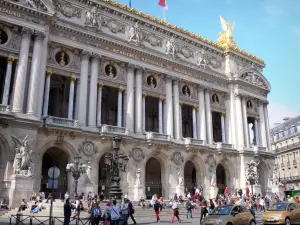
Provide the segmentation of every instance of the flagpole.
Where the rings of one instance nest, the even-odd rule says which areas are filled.
[[[166,21],[166,11],[164,7],[163,9],[163,17],[165,23]]]

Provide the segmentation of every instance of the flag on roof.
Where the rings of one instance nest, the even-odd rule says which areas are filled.
[[[166,0],[159,0],[159,5],[163,7],[167,7],[165,6],[167,5]]]

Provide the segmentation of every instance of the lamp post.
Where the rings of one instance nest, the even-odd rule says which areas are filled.
[[[120,171],[125,172],[126,172],[126,169],[129,158],[125,155],[124,154],[119,152],[122,139],[120,136],[115,136],[112,141],[112,145],[114,150],[114,154],[107,154],[105,157],[105,163],[107,167],[107,169],[111,172],[111,176],[110,178],[112,183],[109,190],[109,195],[110,199],[121,199],[122,197],[122,191],[120,185],[120,179],[121,181],[120,175]]]
[[[86,165],[79,162],[81,158],[78,153],[77,154],[74,158],[74,163],[67,164],[66,168],[67,172],[71,172],[73,177],[75,181],[75,188],[74,197],[77,198],[78,198],[77,189],[78,184],[78,180],[82,174],[86,173]]]

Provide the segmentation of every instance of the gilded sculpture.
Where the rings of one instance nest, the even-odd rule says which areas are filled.
[[[225,32],[221,32],[219,37],[218,40],[220,46],[226,49],[233,47],[236,47],[236,44],[234,40],[233,39],[233,34],[235,22],[234,21],[231,25],[228,21],[227,23],[222,16],[220,16],[220,20],[222,27],[222,28],[224,31]]]

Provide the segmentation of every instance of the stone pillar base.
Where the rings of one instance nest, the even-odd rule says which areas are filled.
[[[262,194],[262,189],[261,185],[253,185],[253,193],[251,194]],[[251,188],[251,193],[252,191],[252,186]]]
[[[138,186],[136,185],[132,187],[129,187],[129,190],[131,190],[131,193],[128,194],[129,199],[135,201],[139,201],[141,197],[144,197],[145,199],[145,187],[143,186]]]
[[[20,204],[22,201],[22,199],[26,199],[28,202],[29,198],[34,190],[34,178],[32,177],[23,177],[14,175],[13,177],[12,175],[11,185],[9,193],[9,200],[10,198],[9,204],[12,208],[20,206]]]
[[[184,187],[178,186],[176,187],[176,191],[173,195],[174,198],[174,194],[177,193],[178,198],[180,196],[182,196],[183,200],[185,196]]]

